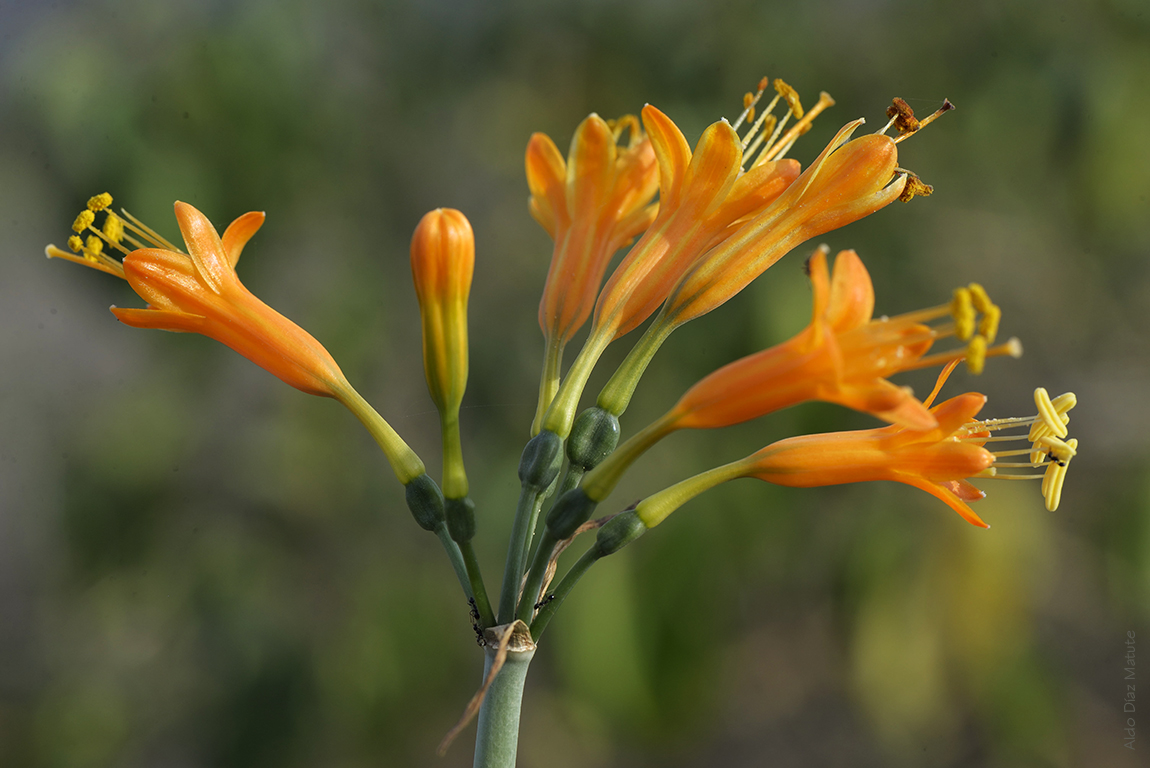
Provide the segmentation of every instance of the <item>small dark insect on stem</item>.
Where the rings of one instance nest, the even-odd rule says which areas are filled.
[[[555,599],[555,594],[550,594],[545,597],[539,602],[532,607],[537,610],[546,605]]]

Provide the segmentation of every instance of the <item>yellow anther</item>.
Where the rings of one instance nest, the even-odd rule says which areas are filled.
[[[73,231],[77,233],[83,232],[88,227],[92,224],[95,218],[95,214],[89,210],[84,210],[76,218],[72,226]]]
[[[1072,392],[1068,392],[1052,399],[1052,403],[1058,413],[1064,414],[1073,409],[1077,403],[1076,395]]]
[[[975,335],[967,346],[965,354],[966,365],[969,372],[976,375],[981,374],[984,368],[987,350],[987,339],[981,335]]]
[[[933,193],[933,187],[925,183],[915,173],[901,169],[902,173],[906,174],[907,178],[906,183],[899,197],[900,202],[908,202],[916,196],[920,196],[924,197],[929,196]]]
[[[87,203],[87,209],[94,213],[105,209],[111,205],[113,198],[109,193],[105,192],[91,197]]]
[[[769,86],[770,82],[768,76],[763,76],[760,80],[757,86],[757,92],[760,93],[764,92]]]
[[[997,305],[989,304],[986,309],[982,310],[983,314],[979,324],[979,333],[986,337],[988,342],[993,342],[996,337],[1001,317],[1001,310]],[[977,308],[977,299],[975,305]]]
[[[975,309],[979,312],[985,313],[993,305],[985,289],[979,283],[970,283],[967,288],[970,291],[973,305]]]
[[[103,242],[97,235],[89,235],[86,241],[85,248],[85,254],[92,257],[99,256],[102,252],[103,246]]]
[[[1060,438],[1065,438],[1069,432],[1062,418],[1064,414],[1059,413],[1053,404],[1046,389],[1039,386],[1034,393],[1034,397],[1039,416],[1053,434]]]
[[[1044,436],[1038,441],[1037,445],[1046,449],[1046,453],[1050,456],[1052,460],[1063,463],[1067,462],[1076,455],[1076,449],[1068,443],[1052,436]]]
[[[1051,461],[1042,479],[1042,492],[1045,498],[1047,511],[1055,511],[1059,506],[1062,489],[1068,468],[1069,459],[1061,463]],[[1065,442],[1066,447],[1075,454],[1078,446],[1078,440],[1073,438]]]
[[[745,92],[743,99],[743,105],[744,109],[750,108],[755,98],[755,94],[751,92]]]
[[[69,238],[68,243],[69,248],[74,252],[80,252],[83,248],[83,240],[78,235],[74,235]]]
[[[959,287],[955,289],[950,307],[950,312],[955,324],[955,331],[957,338],[963,341],[967,341],[974,335],[976,315],[973,308],[969,289]]]
[[[119,243],[123,238],[124,229],[122,220],[112,212],[108,211],[102,230],[105,236],[114,243]]]
[[[776,78],[774,82],[774,88],[786,101],[792,113],[796,119],[801,118],[804,113],[797,91],[792,87],[780,79]]]

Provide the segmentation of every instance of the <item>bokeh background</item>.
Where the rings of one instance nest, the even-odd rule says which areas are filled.
[[[303,396],[213,341],[128,329],[106,307],[140,304],[124,282],[41,256],[46,242],[62,244],[87,196],[108,189],[130,210],[173,238],[172,200],[193,202],[219,225],[252,208],[269,214],[239,267],[247,286],[324,341],[355,384],[438,472],[437,420],[425,390],[406,245],[418,217],[437,205],[465,210],[477,233],[470,386],[464,409],[465,450],[480,522],[477,545],[495,592],[516,494],[515,468],[533,411],[542,344],[535,318],[551,242],[527,214],[521,155],[531,131],[546,131],[563,147],[588,111],[614,117],[656,103],[694,139],[764,74],[787,78],[811,104],[823,88],[839,101],[791,153],[805,164],[848,118],[878,124],[896,94],[925,114],[949,96],[959,109],[902,146],[901,160],[937,191],[824,238],[834,249],[856,247],[874,276],[880,314],[945,302],[953,286],[978,279],[1004,309],[1003,333],[1023,337],[1024,359],[992,362],[977,381],[959,371],[947,391],[985,390],[988,416],[1031,414],[1033,387],[1079,393],[1071,431],[1082,441],[1058,512],[1046,513],[1035,485],[991,482],[978,510],[993,528],[977,531],[925,493],[890,484],[798,491],[743,480],[701,496],[636,545],[595,567],[555,621],[534,662],[525,701],[521,766],[1129,766],[1150,764],[1150,544],[1147,391],[1150,386],[1150,148],[1150,10],[1142,0],[921,3],[908,0],[537,2],[310,2],[0,1],[0,209],[4,232],[0,314],[0,766],[470,766],[470,729],[442,760],[433,751],[478,684],[481,664],[464,603],[435,539],[413,525],[397,485],[370,438],[333,402]],[[630,433],[663,411],[692,382],[719,365],[790,336],[807,324],[810,294],[794,253],[726,306],[678,331],[653,363],[623,424]],[[872,425],[866,416],[812,404],[725,431],[674,435],[639,464],[607,506],[613,508],[791,433]],[[1137,713],[1124,712],[1126,633],[1136,635]],[[630,344],[611,350],[588,391],[594,392]],[[1126,718],[1136,718],[1136,751],[1124,748]],[[931,373],[902,380],[925,392]]]

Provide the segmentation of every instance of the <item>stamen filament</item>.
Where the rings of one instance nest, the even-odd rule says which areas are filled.
[[[129,220],[125,223],[125,227],[133,230],[147,239],[151,240],[153,244],[178,253],[183,253],[185,252],[168,241],[159,234],[143,223],[123,208],[121,208],[121,213]]]
[[[782,155],[786,150],[813,121],[821,112],[835,104],[834,99],[825,91],[820,93],[819,100],[796,122],[782,139],[786,146],[776,150],[770,150],[770,143],[764,151],[766,158],[760,157],[755,163],[770,161]],[[776,135],[781,128],[786,119],[785,117],[776,130]]]

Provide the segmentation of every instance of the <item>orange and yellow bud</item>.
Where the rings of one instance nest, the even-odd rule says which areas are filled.
[[[474,236],[469,220],[458,210],[441,208],[427,213],[416,228],[411,242],[411,265],[421,316],[425,375],[430,393],[440,413],[445,443],[443,490],[446,498],[462,498],[467,495],[468,484],[463,467],[459,437],[459,410],[467,383],[469,359],[468,344],[467,308],[474,267]]]

